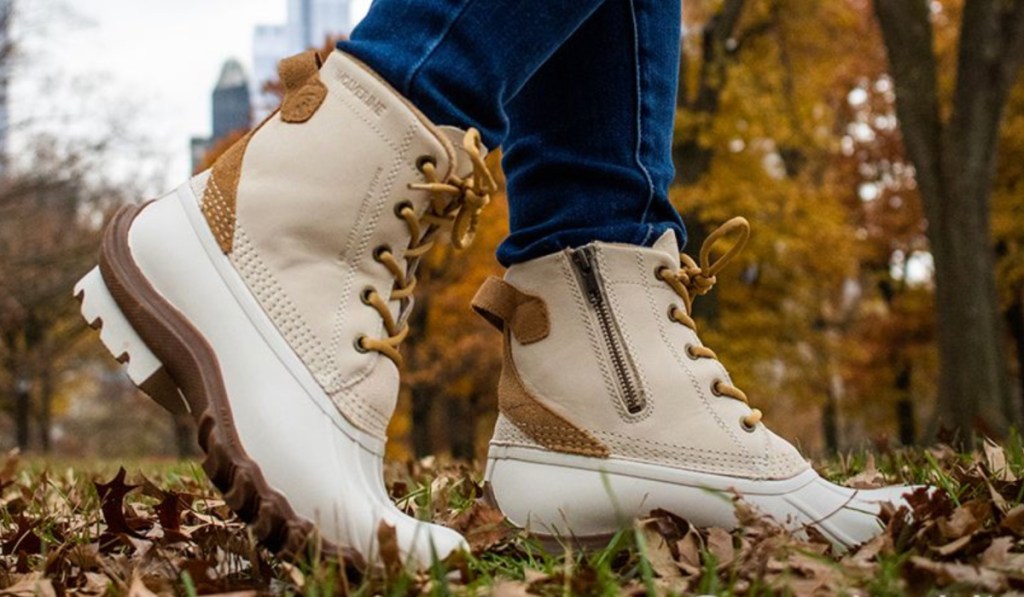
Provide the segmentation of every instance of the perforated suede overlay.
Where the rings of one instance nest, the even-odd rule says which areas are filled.
[[[505,340],[503,366],[498,388],[499,406],[500,412],[526,434],[539,444],[551,450],[586,456],[606,458],[610,455],[610,450],[590,434],[574,425],[542,404],[530,394],[523,384],[511,356],[511,335],[506,331]]]
[[[286,92],[281,107],[282,121],[289,123],[304,123],[311,119],[327,97],[328,89],[321,80],[319,72],[322,65],[319,55],[313,50],[281,61],[279,65],[279,75]]]
[[[472,302],[474,310],[500,331],[507,326],[517,341],[525,346],[545,339],[550,333],[550,320],[546,304],[541,298],[521,291],[514,286],[497,277],[489,277],[478,291]]]
[[[235,144],[216,161],[204,193],[201,209],[220,248],[226,254],[230,254],[233,249],[237,212],[237,198],[243,159],[252,134],[251,133]]]

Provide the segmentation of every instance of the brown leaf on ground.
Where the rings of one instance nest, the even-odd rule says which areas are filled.
[[[17,472],[20,460],[20,452],[17,448],[6,453],[4,459],[4,463],[0,470],[0,492],[13,483]]]
[[[126,535],[138,538],[144,537],[137,531],[144,521],[134,518],[130,520],[126,515],[124,502],[126,496],[140,486],[125,484],[126,471],[122,466],[115,477],[109,483],[103,484],[96,482],[94,485],[101,501],[101,510],[107,526],[107,531],[112,535]]]
[[[676,557],[667,539],[659,530],[657,520],[653,518],[638,520],[635,524],[637,531],[642,539],[645,554],[654,574],[662,578],[673,578],[682,576],[682,573],[676,563]]]
[[[22,515],[18,515],[13,521],[16,526],[15,531],[0,544],[0,553],[7,555],[34,555],[42,552],[42,542],[39,536],[35,533],[35,529],[39,526],[39,522],[31,520]]]
[[[858,489],[870,489],[882,487],[888,484],[887,480],[884,474],[877,469],[875,458],[873,454],[869,454],[865,463],[864,470],[848,479],[845,483],[846,486]]]
[[[1024,538],[1024,504],[1011,508],[1005,515],[1000,524],[1001,529],[1011,532],[1019,538]]]
[[[466,538],[473,554],[479,554],[509,539],[513,533],[501,512],[480,500],[476,500],[470,507],[457,516],[451,524],[452,528],[462,533]]]
[[[985,463],[988,473],[995,479],[1001,481],[1012,482],[1017,480],[1008,463],[1004,449],[989,438],[985,438],[983,446],[983,451]]]
[[[1008,573],[1017,578],[1024,578],[1024,554],[1011,552],[1016,542],[1008,537],[997,537],[981,555],[979,561],[983,566]]]
[[[388,574],[394,576],[401,572],[403,565],[395,527],[382,520],[378,528],[377,536],[381,561]]]
[[[535,595],[528,590],[528,584],[523,582],[515,581],[498,581],[492,588],[490,594],[494,597],[529,597]]]
[[[6,589],[0,590],[0,597],[57,597],[57,593],[50,579],[43,578],[42,574],[38,573],[33,573],[16,578],[14,583]]]
[[[973,541],[975,534],[971,533],[940,546],[933,546],[932,551],[940,556],[947,557],[955,554],[961,551]]]
[[[1005,575],[999,572],[978,566],[958,563],[938,562],[918,556],[913,556],[908,560],[918,574],[924,575],[922,580],[933,585],[944,586],[952,584],[964,584],[987,591],[997,591],[1004,590],[1007,586],[1007,580]]]
[[[140,576],[136,576],[133,580],[126,597],[157,597],[157,594],[148,588]]]
[[[949,539],[958,539],[978,531],[991,514],[991,505],[980,500],[972,500],[955,509],[949,517],[938,520],[938,527],[944,538]]]
[[[736,559],[736,552],[732,535],[723,529],[719,528],[710,528],[707,532],[708,536],[707,541],[707,549],[715,558],[717,566],[721,568],[727,568],[731,566]]]

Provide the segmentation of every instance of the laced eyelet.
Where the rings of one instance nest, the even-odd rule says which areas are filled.
[[[371,298],[373,294],[377,293],[376,289],[371,286],[367,286],[360,294],[360,300],[366,305],[371,305]]]
[[[411,209],[415,209],[413,205],[410,201],[405,200],[396,204],[394,209],[394,213],[398,218],[403,219],[402,213],[406,208]]]
[[[389,245],[381,245],[374,250],[373,255],[373,259],[378,262],[382,262],[382,258],[385,253],[392,254],[394,253]]]
[[[416,169],[422,172],[427,164],[429,164],[436,167],[437,163],[436,158],[428,155],[424,155],[419,157],[416,162]]]
[[[359,336],[354,342],[354,347],[357,352],[361,354],[365,354],[369,353],[369,349],[364,346],[364,341],[368,337],[364,336]]]
[[[677,304],[670,304],[668,311],[668,319],[673,322],[677,321],[676,317],[676,313],[679,308]]]
[[[685,353],[690,359],[695,361],[701,358],[693,352],[694,346],[693,344],[686,344],[685,349]]]
[[[670,268],[663,266],[659,266],[655,268],[654,274],[656,279],[660,281],[664,281],[664,276],[665,272],[669,272]]]
[[[722,397],[725,395],[720,391],[719,387],[722,382],[723,381],[719,379],[717,379],[712,382],[711,386],[711,390],[712,394],[718,397]]]
[[[757,427],[757,424],[749,425],[745,417],[741,416],[739,420],[741,428],[748,433],[752,433],[756,431]]]

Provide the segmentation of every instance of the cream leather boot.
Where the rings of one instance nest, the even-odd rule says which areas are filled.
[[[868,540],[882,529],[876,517],[882,501],[899,501],[907,487],[860,491],[837,486],[822,479],[790,444],[767,429],[758,410],[751,408],[711,349],[702,345],[690,314],[694,298],[711,288],[720,269],[744,246],[750,230],[746,221],[737,217],[710,236],[701,251],[701,265],[679,254],[674,234],[666,233],[653,248],[597,243],[512,266],[503,280],[489,279],[474,301],[474,308],[505,333],[505,360],[499,388],[500,414],[491,444],[486,477],[496,503],[512,522],[546,539],[574,539],[584,544],[602,543],[635,519],[659,508],[675,512],[698,526],[735,527],[733,496],[737,494],[767,515],[795,529],[812,524],[838,546],[850,546]],[[731,230],[741,234],[740,242],[715,263],[709,263],[711,245]]]
[[[399,390],[399,345],[407,334],[417,260],[429,250],[440,228],[451,228],[456,245],[467,243],[493,184],[477,134],[436,127],[363,64],[337,51],[323,65],[313,52],[283,61],[280,74],[287,92],[280,110],[226,153],[212,168],[155,202],[122,208],[107,229],[98,266],[75,287],[86,320],[100,329],[101,340],[126,367],[131,379],[170,411],[191,413],[199,425],[199,441],[207,456],[203,466],[230,505],[269,547],[295,554],[307,548],[313,535],[359,564],[375,561],[380,524],[395,526],[400,549],[413,565],[425,566],[465,545],[459,533],[405,516],[390,502],[381,478],[385,433]]]

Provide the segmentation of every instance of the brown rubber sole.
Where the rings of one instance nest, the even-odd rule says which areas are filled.
[[[256,462],[247,455],[237,434],[226,389],[215,352],[199,331],[155,290],[133,260],[128,242],[130,226],[145,206],[129,205],[116,214],[104,233],[100,255],[100,270],[104,283],[125,317],[163,367],[138,387],[171,413],[190,413],[198,426],[198,442],[205,455],[202,466],[211,481],[222,493],[226,503],[251,529],[260,542],[278,555],[294,560],[319,555],[339,558],[350,568],[360,572],[365,569],[365,559],[353,549],[333,545],[319,537],[314,524],[296,514],[284,495],[270,487]],[[130,360],[131,354],[113,355],[122,365]],[[96,329],[103,327],[102,319],[87,322]],[[78,297],[80,301],[85,299],[83,290]]]

